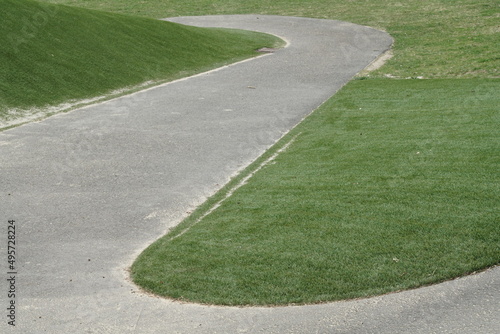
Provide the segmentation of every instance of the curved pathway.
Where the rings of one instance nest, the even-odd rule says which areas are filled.
[[[177,18],[172,21],[205,26],[221,26],[263,31],[278,35],[290,42],[289,47],[272,54],[176,82],[9,130],[0,133],[0,220],[5,232],[8,219],[15,219],[17,242],[16,283],[16,327],[7,326],[8,288],[6,255],[0,260],[1,332],[38,333],[400,333],[498,333],[499,268],[436,286],[364,300],[298,307],[260,308],[213,307],[179,303],[142,294],[127,279],[127,268],[144,247],[163,234],[189,211],[218,189],[235,173],[257,157],[299,121],[333,94],[354,75],[390,47],[392,40],[386,33],[344,22],[299,18],[246,15],[240,16]],[[6,232],[0,240],[1,254],[6,254]]]

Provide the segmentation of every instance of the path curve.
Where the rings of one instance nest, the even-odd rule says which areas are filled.
[[[337,21],[270,16],[246,15],[171,19],[186,24],[231,27],[268,32],[284,37],[291,45],[273,54],[173,83],[8,130],[0,133],[0,218],[4,227],[9,219],[15,219],[18,250],[16,284],[16,328],[8,327],[5,315],[0,325],[2,332],[37,333],[383,333],[490,333],[497,326],[499,293],[498,269],[431,287],[363,300],[297,307],[249,308],[213,307],[179,303],[142,294],[127,279],[126,269],[137,254],[206,197],[216,191],[235,173],[254,159],[391,45],[392,39],[385,33],[365,27]],[[1,314],[6,314],[7,300],[6,260],[1,260]],[[0,240],[2,254],[6,253],[6,234]]]

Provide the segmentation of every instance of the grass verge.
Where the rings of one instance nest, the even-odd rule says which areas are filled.
[[[292,304],[312,303],[369,296],[438,282],[476,271],[500,262],[500,231],[498,205],[500,201],[499,148],[498,80],[478,79],[446,80],[397,80],[374,79],[353,81],[290,133],[269,152],[179,226],[143,252],[131,269],[134,282],[150,291],[173,298],[211,304],[235,305]],[[288,148],[201,221],[197,220],[243,177],[295,135],[295,139]]]
[[[278,45],[279,39],[269,35],[233,30],[195,28],[157,20],[103,12],[59,5],[52,5],[29,0],[0,0],[0,32],[0,66],[0,120],[10,120],[24,117],[33,109],[56,105],[70,101],[92,98],[121,90],[133,89],[135,85],[157,83],[191,75],[256,55],[255,49],[265,46]]]

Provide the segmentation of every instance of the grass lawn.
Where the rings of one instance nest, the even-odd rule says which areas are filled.
[[[25,117],[37,109],[41,109],[74,100],[88,99],[107,94],[129,92],[139,85],[156,84],[186,76],[256,55],[255,50],[263,46],[274,46],[281,41],[269,35],[230,30],[194,28],[157,20],[44,3],[27,0],[0,0],[0,31],[4,32],[0,36],[0,122]]]
[[[446,80],[395,80],[373,79],[354,81],[297,127],[272,150],[243,174],[247,174],[278,148],[296,137],[287,150],[256,174],[217,209],[201,220],[197,220],[235,184],[235,180],[168,235],[156,242],[141,255],[131,269],[136,284],[156,293],[184,300],[227,305],[311,303],[369,296],[434,283],[476,271],[498,263],[500,258],[500,233],[499,214],[500,192],[500,161],[498,80],[478,79]]]
[[[368,296],[435,283],[479,270],[500,263],[499,110],[499,78],[500,50],[498,21],[500,5],[497,1],[449,0],[396,1],[392,0],[369,1],[313,0],[309,1],[279,0],[271,2],[261,0],[239,1],[234,0],[138,1],[52,0],[58,2],[151,17],[187,15],[250,13],[302,16],[345,20],[384,29],[396,39],[393,58],[381,69],[351,82],[258,160],[167,235],[149,247],[132,266],[132,277],[136,283],[155,293],[183,300],[227,305],[312,303]],[[203,215],[240,181],[288,142],[289,146],[209,215]],[[422,77],[427,80],[401,80]]]

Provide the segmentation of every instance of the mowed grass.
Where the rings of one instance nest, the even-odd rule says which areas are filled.
[[[389,75],[402,78],[423,76],[427,78],[482,77],[499,76],[500,60],[500,28],[498,22],[500,15],[500,1],[456,0],[425,0],[413,1],[391,0],[354,1],[338,0],[247,0],[184,0],[150,0],[146,1],[126,0],[44,0],[50,2],[63,3],[116,12],[158,18],[187,15],[232,14],[269,14],[343,20],[386,30],[395,38],[394,57],[387,65],[372,75],[379,77]]]
[[[473,272],[498,263],[500,258],[500,227],[499,214],[500,192],[500,157],[498,80],[478,79],[456,80],[396,80],[374,79],[354,81],[292,131],[268,153],[242,174],[247,175],[278,149],[295,138],[289,147],[201,221],[196,220],[225,195],[241,178],[235,180],[174,230],[144,251],[132,267],[132,277],[137,284],[154,293],[178,299],[211,304],[236,305],[292,304],[313,303],[370,296],[438,282]]]
[[[127,91],[144,82],[151,84],[176,79],[256,55],[255,50],[261,47],[276,45],[280,40],[269,35],[230,30],[194,28],[157,20],[58,5],[54,5],[27,0],[0,0],[0,77],[0,120],[25,116],[28,109],[52,106],[72,100],[86,99],[108,94],[119,89]],[[17,113],[8,113],[16,108]]]
[[[499,152],[499,62],[500,46],[498,42],[500,6],[499,2],[470,0],[374,1],[312,0],[242,1],[230,0],[146,1],[49,0],[57,2],[156,18],[189,15],[254,13],[299,16],[345,20],[386,30],[395,38],[394,57],[382,68],[348,84],[336,95],[167,235],[149,247],[134,264],[131,271],[134,281],[149,291],[182,300],[229,305],[302,304],[370,296],[434,283],[460,276],[500,263]],[[247,175],[288,142],[289,147],[206,217],[199,220]],[[427,80],[400,80],[420,77]]]

